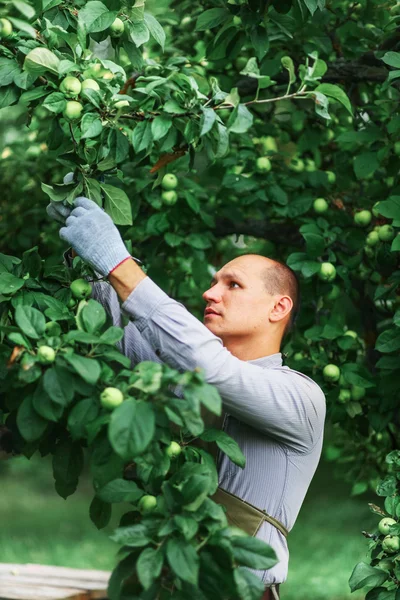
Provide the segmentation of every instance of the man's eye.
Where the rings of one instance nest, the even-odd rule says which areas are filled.
[[[240,285],[236,282],[232,281],[231,283],[230,281],[230,285],[235,284],[233,285],[238,285],[240,288]]]

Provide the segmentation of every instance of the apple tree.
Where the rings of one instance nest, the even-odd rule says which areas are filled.
[[[245,567],[270,568],[277,561],[272,549],[227,527],[224,511],[210,499],[218,483],[212,456],[191,444],[193,438],[211,439],[238,464],[244,466],[241,450],[222,433],[206,433],[200,407],[220,414],[222,401],[200,372],[179,373],[164,365],[141,363],[133,367],[120,350],[123,329],[114,327],[85,284],[95,275],[77,256],[70,267],[65,265],[55,223],[49,223],[44,207],[51,200],[71,205],[83,194],[102,206],[120,228],[129,249],[143,260],[149,277],[201,319],[201,296],[217,266],[240,254],[254,252],[282,260],[299,274],[303,303],[297,322],[281,348],[287,365],[312,377],[325,390],[331,435],[324,451],[338,475],[351,481],[353,495],[373,488],[386,506],[372,508],[382,518],[393,520],[385,536],[379,528],[372,536],[370,562],[357,565],[349,582],[353,590],[369,584],[373,598],[394,599],[399,585],[399,492],[400,270],[399,99],[398,4],[371,1],[261,0],[137,2],[44,0],[28,2],[15,0],[0,5],[0,117],[9,119],[2,137],[1,201],[0,324],[2,447],[28,456],[52,454],[56,491],[65,498],[75,491],[85,456],[90,462],[94,491],[89,517],[99,529],[109,522],[113,502],[129,502],[133,509],[124,515],[113,539],[121,544],[120,559],[111,579],[109,598],[136,597],[212,598],[218,588],[227,597],[260,598],[260,584]]]

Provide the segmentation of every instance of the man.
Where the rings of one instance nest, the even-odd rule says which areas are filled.
[[[279,586],[287,577],[289,555],[286,536],[293,526],[319,461],[322,447],[325,415],[325,397],[318,385],[308,377],[283,365],[280,350],[282,338],[293,322],[299,303],[298,283],[294,273],[286,266],[259,255],[244,255],[232,260],[215,274],[210,287],[203,295],[206,305],[203,324],[186,310],[184,306],[169,297],[145,274],[128,252],[117,229],[108,215],[93,202],[85,198],[77,198],[73,212],[59,203],[50,203],[48,214],[66,224],[60,230],[60,237],[71,245],[78,255],[109,281],[94,284],[93,296],[102,303],[113,318],[115,325],[121,325],[121,311],[129,317],[121,349],[135,364],[143,360],[163,362],[181,371],[202,367],[207,381],[219,390],[226,415],[222,426],[238,443],[246,458],[246,467],[243,471],[222,454],[218,459],[219,492],[228,502],[228,517],[231,503],[233,516],[238,507],[239,520],[230,520],[241,525],[248,518],[255,525],[253,534],[273,547],[279,560],[276,566],[266,571],[255,571],[266,586],[264,600],[279,599]]]

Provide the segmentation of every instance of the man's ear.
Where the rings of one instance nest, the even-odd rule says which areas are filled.
[[[288,296],[278,296],[276,300],[273,308],[269,316],[270,321],[274,322],[278,322],[286,318],[291,311],[293,306],[293,300]]]

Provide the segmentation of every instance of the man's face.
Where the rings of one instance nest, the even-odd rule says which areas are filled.
[[[210,287],[202,296],[206,302],[206,306],[203,321],[205,326],[213,333],[225,342],[235,338],[249,339],[262,338],[267,333],[269,324],[268,316],[274,305],[275,297],[268,294],[265,289],[261,274],[264,268],[269,266],[264,257],[244,257],[239,257],[228,263],[215,274]],[[214,310],[217,314],[207,314],[208,309]]]

